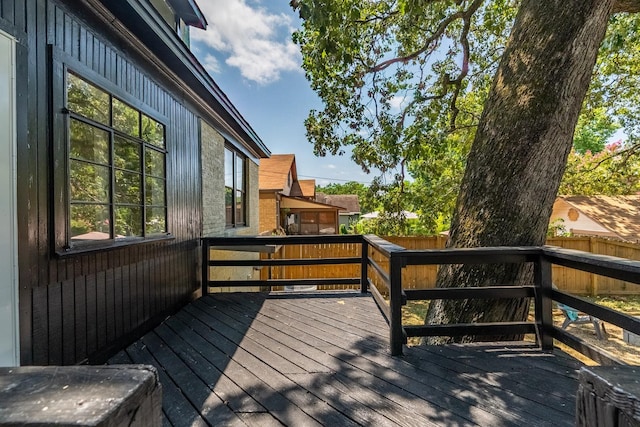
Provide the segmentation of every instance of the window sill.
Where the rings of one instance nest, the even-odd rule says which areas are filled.
[[[119,249],[126,247],[140,245],[150,244],[173,241],[176,238],[171,234],[166,234],[166,235],[150,237],[151,238],[129,239],[118,240],[116,241],[110,240],[106,242],[100,241],[87,242],[76,244],[72,247],[65,249],[58,249],[55,251],[55,255],[60,258],[70,257],[74,256]]]

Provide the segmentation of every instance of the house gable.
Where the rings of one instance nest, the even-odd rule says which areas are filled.
[[[563,218],[565,228],[571,233],[583,235],[596,235],[630,241],[640,241],[640,196],[636,195],[629,196],[561,196],[555,201],[551,219],[551,223],[558,218]]]
[[[295,156],[292,154],[274,154],[267,158],[260,160],[259,187],[261,191],[278,191],[285,195],[289,195],[293,184],[297,179],[297,174],[295,162]]]

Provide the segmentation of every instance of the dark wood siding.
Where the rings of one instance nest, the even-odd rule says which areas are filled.
[[[19,41],[17,50],[18,72],[18,188],[21,357],[21,364],[71,364],[86,361],[100,361],[106,354],[133,339],[189,300],[198,288],[198,242],[201,218],[198,111],[181,101],[181,91],[133,49],[129,49],[126,41],[109,33],[110,29],[78,4],[72,12],[59,3],[43,0],[0,0],[0,27],[14,32]],[[53,70],[60,62],[90,79],[94,77],[109,84],[109,89],[135,106],[161,117],[166,127],[168,228],[174,238],[99,251],[60,256],[55,253],[55,236],[60,219],[54,216],[54,199],[60,196],[60,188],[54,188],[55,161],[61,121],[55,119],[60,101],[60,74]],[[21,44],[20,26],[26,29],[26,39]]]

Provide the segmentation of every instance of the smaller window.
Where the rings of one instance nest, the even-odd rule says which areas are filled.
[[[241,226],[246,224],[246,197],[245,158],[242,154],[225,146],[225,217],[226,227],[232,227]]]

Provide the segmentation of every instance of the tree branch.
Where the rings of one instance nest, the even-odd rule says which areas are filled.
[[[462,19],[468,21],[475,11],[479,8],[483,1],[484,0],[474,0],[467,11],[459,11],[449,16],[440,23],[436,30],[424,43],[422,48],[407,55],[394,58],[384,61],[370,68],[368,71],[373,72],[381,71],[398,62],[406,62],[416,58],[425,52],[430,49],[432,43],[442,37],[445,31],[451,23],[459,19]]]

